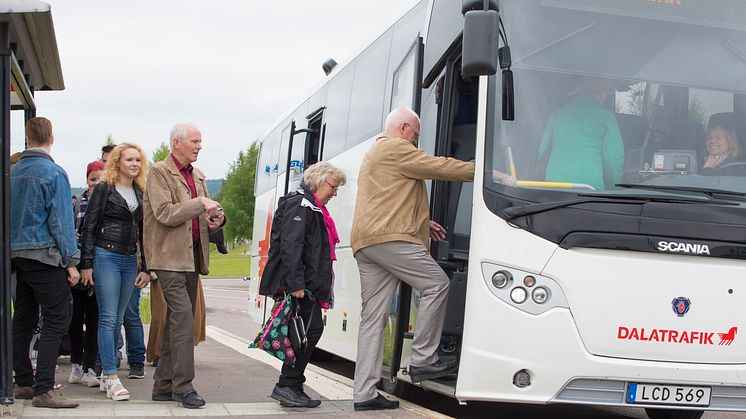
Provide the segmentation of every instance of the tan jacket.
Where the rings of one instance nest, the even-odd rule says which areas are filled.
[[[353,253],[363,248],[377,244],[394,241],[403,241],[428,246],[430,213],[425,179],[456,181],[473,181],[474,164],[447,157],[430,156],[404,139],[392,137],[381,134],[364,157],[359,174],[355,211],[352,225],[351,242]]]
[[[204,173],[195,168],[192,172],[198,198],[191,198],[191,191],[170,155],[166,159],[155,164],[149,173],[143,198],[144,221],[143,236],[146,259],[150,270],[164,270],[178,272],[194,272],[195,268],[193,251],[192,224],[191,220],[199,216],[200,242],[203,257],[199,272],[205,276],[209,270],[209,235],[205,210],[199,198],[208,196]]]

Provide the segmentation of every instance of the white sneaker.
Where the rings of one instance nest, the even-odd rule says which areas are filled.
[[[69,383],[74,384],[81,383],[83,378],[84,374],[82,367],[80,364],[72,364],[72,368],[68,381]]]
[[[87,373],[85,373],[81,381],[81,382],[89,387],[95,387],[100,385],[99,381],[95,374],[94,370],[89,368]]]

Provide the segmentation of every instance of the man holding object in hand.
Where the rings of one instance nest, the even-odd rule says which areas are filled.
[[[225,224],[226,220],[219,203],[209,198],[204,174],[192,165],[197,159],[202,146],[202,134],[194,124],[176,124],[170,134],[171,154],[164,160],[155,164],[148,177],[144,199],[144,248],[153,280],[159,282],[168,306],[159,363],[155,372],[152,399],[156,401],[178,401],[186,408],[199,408],[206,403],[193,388],[194,368],[193,324],[199,274],[206,275],[209,269],[209,233],[220,230]]]

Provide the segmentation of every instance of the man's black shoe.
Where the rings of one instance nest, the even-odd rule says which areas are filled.
[[[302,397],[307,400],[307,403],[305,407],[309,408],[313,408],[318,407],[321,403],[321,401],[316,399],[312,399],[309,395],[304,392],[302,385],[296,388]]]
[[[304,397],[302,393],[297,388],[275,385],[272,393],[270,397],[279,401],[281,406],[286,407],[309,407],[310,397]]]
[[[201,407],[205,405],[205,400],[194,390],[189,391],[181,395],[175,394],[177,393],[172,393],[173,400],[181,403],[183,407],[193,409]]]
[[[394,400],[389,400],[383,396],[379,393],[377,397],[373,399],[364,402],[354,403],[354,410],[359,411],[378,410],[395,409],[399,408],[399,402]]]
[[[166,392],[164,393],[152,393],[152,400],[155,401],[170,401],[174,400],[171,392]]]
[[[458,363],[454,360],[450,361],[445,361],[440,359],[432,364],[420,367],[414,366],[409,366],[409,375],[413,383],[421,382],[421,381],[433,379],[448,375],[456,371],[458,367]]]

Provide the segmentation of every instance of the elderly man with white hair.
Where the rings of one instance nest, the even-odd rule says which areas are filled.
[[[202,134],[194,124],[182,123],[174,126],[170,134],[171,154],[153,166],[148,177],[143,201],[144,221],[144,249],[153,281],[158,281],[168,306],[167,318],[163,333],[160,361],[155,372],[152,399],[156,401],[177,401],[187,408],[197,408],[206,404],[192,386],[194,371],[193,324],[199,274],[208,275],[209,263],[209,233],[217,231],[225,225],[226,220],[218,202],[209,199],[204,173],[192,166],[197,159],[202,147]]]
[[[449,278],[428,252],[428,238],[439,240],[445,238],[445,229],[430,219],[426,179],[469,182],[473,180],[475,164],[448,157],[431,156],[417,148],[420,130],[419,116],[411,109],[402,107],[393,110],[387,117],[385,127],[363,159],[358,178],[358,189],[351,236],[351,245],[360,273],[362,306],[354,382],[354,407],[356,411],[398,408],[398,402],[389,400],[376,392],[376,386],[380,379],[383,347],[383,330],[386,324],[393,297],[399,281],[403,281],[421,293],[409,372],[413,382],[436,378],[452,373],[457,369],[457,360],[440,360],[436,352],[441,336],[446,308],[449,285]],[[515,179],[501,173],[494,173],[495,177],[506,183],[513,183]]]

